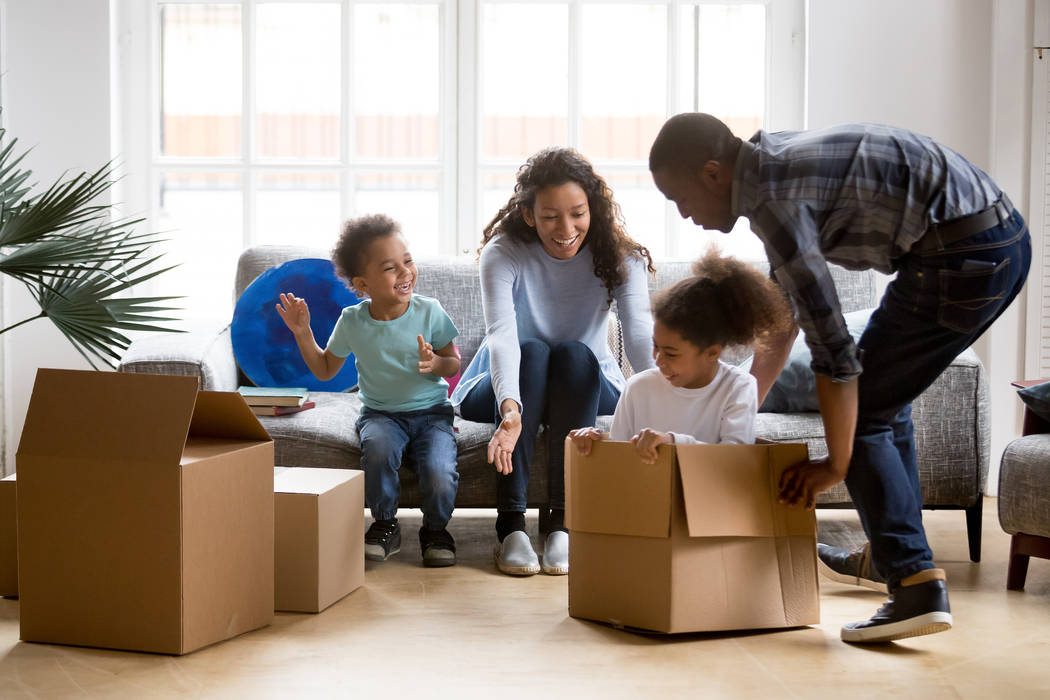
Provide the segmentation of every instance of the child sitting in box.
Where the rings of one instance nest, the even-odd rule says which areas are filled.
[[[461,364],[453,344],[457,329],[437,299],[413,294],[418,273],[398,223],[385,215],[373,215],[347,221],[332,256],[337,271],[359,296],[368,296],[362,303],[343,309],[324,351],[316,343],[309,323],[310,313],[305,300],[283,292],[276,310],[294,335],[307,366],[321,381],[335,377],[349,353],[355,354],[362,408],[356,427],[360,438],[366,500],[374,519],[365,536],[365,557],[379,562],[400,551],[401,535],[396,516],[400,493],[398,472],[405,450],[413,459],[423,499],[423,523],[419,536],[424,566],[448,566],[455,563],[455,543],[446,526],[452,515],[459,477],[456,467],[457,450],[453,428],[453,412],[444,378],[456,375]]]
[[[589,454],[593,440],[609,439],[633,443],[644,463],[655,463],[660,444],[753,443],[757,397],[756,380],[751,374],[720,359],[724,346],[750,346],[766,337],[790,331],[792,315],[786,297],[777,285],[752,266],[712,250],[693,266],[694,275],[663,291],[654,302],[653,353],[656,367],[631,376],[616,405],[611,433],[607,435],[592,426],[571,431],[570,436],[581,455]]]

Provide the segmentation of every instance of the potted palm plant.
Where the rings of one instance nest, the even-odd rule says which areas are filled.
[[[17,139],[6,137],[6,130],[0,128],[0,272],[24,283],[39,306],[41,312],[0,329],[0,335],[38,318],[49,318],[93,368],[98,369],[100,363],[114,368],[131,341],[124,333],[131,331],[174,331],[155,324],[176,319],[157,314],[174,310],[165,304],[178,297],[126,297],[128,290],[172,268],[160,268],[155,264],[162,255],[152,252],[161,239],[157,233],[135,233],[132,228],[144,219],[113,219],[112,204],[99,203],[113,184],[113,163],[107,164],[95,172],[62,177],[40,194],[34,194],[35,184],[28,184],[33,172],[19,166],[26,155],[15,151]]]

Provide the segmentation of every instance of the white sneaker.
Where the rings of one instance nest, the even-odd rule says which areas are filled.
[[[523,576],[533,575],[541,571],[538,558],[525,531],[518,530],[507,535],[494,549],[494,557],[497,567],[501,572],[512,575]]]
[[[567,532],[559,530],[547,534],[542,560],[542,571],[549,575],[566,575],[569,570],[569,538]]]

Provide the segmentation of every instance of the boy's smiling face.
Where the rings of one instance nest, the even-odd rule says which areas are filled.
[[[674,386],[690,389],[698,389],[707,385],[716,377],[722,347],[715,344],[702,349],[684,338],[676,331],[656,319],[653,329],[653,353],[655,364],[665,379]]]
[[[365,262],[360,275],[354,277],[351,281],[354,287],[359,293],[368,295],[372,301],[372,307],[375,312],[385,313],[407,310],[417,277],[417,270],[404,238],[399,232],[374,239],[369,245],[364,256]]]

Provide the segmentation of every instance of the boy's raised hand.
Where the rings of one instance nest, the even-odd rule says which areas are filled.
[[[650,428],[644,428],[637,434],[630,439],[630,443],[635,446],[642,461],[647,464],[654,464],[658,456],[657,447],[662,444],[673,444],[673,440],[670,434],[657,431]]]
[[[280,293],[280,301],[276,306],[276,310],[288,328],[297,335],[310,329],[310,312],[305,299],[297,297],[290,293]]]
[[[580,455],[585,456],[590,454],[592,442],[604,440],[607,435],[594,427],[586,427],[570,431],[569,436]]]
[[[433,366],[435,355],[433,351],[433,346],[429,343],[425,342],[422,335],[417,335],[417,340],[419,351],[418,371],[421,373],[429,373],[433,372]]]

